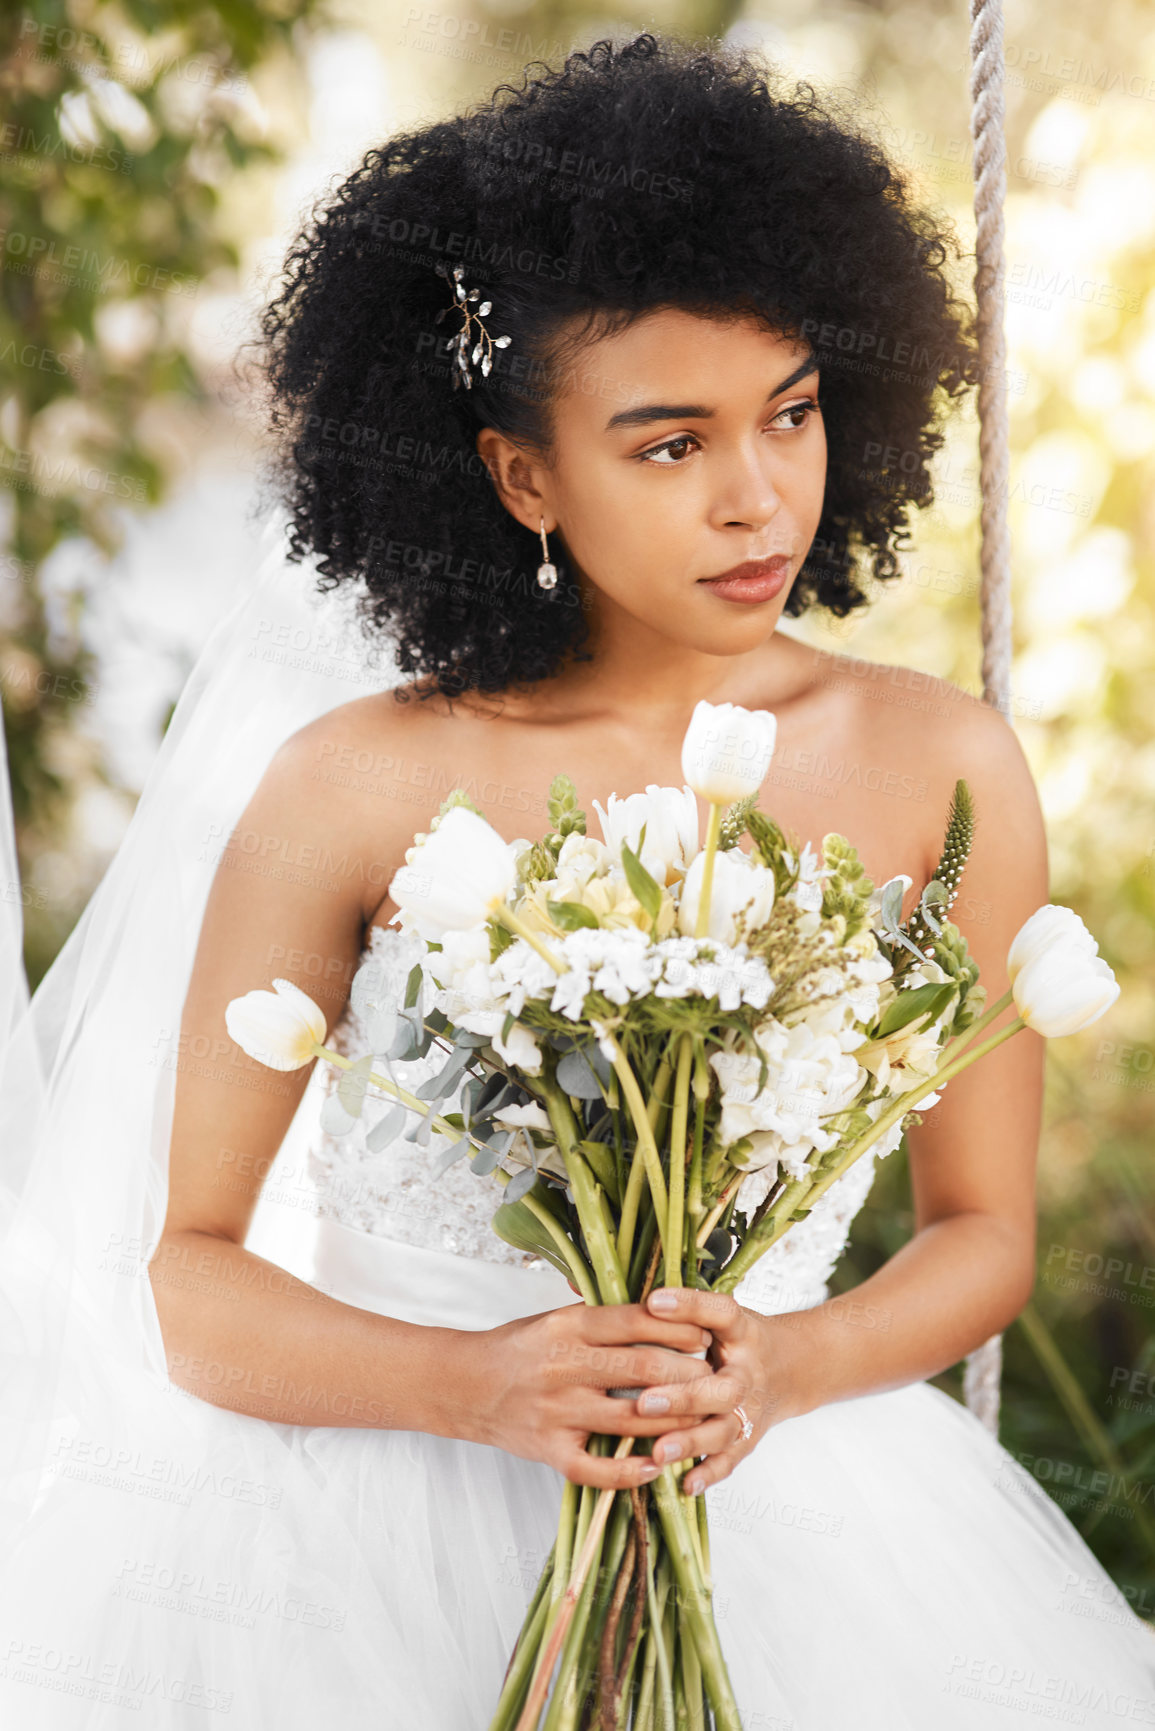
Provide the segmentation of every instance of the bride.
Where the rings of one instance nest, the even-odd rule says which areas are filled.
[[[374,149],[299,237],[263,326],[292,546],[218,628],[184,694],[128,837],[93,903],[8,1042],[0,1118],[6,1140],[0,1722],[7,1727],[346,1727],[484,1731],[556,1521],[561,1483],[642,1483],[646,1459],[589,1456],[591,1433],[649,1436],[671,1461],[692,1456],[710,1514],[718,1626],[748,1731],[908,1731],[1017,1725],[1030,1713],[1091,1727],[1155,1722],[1155,1643],[1061,1511],[969,1412],[927,1381],[1013,1321],[1032,1290],[1043,1041],[1026,1032],[955,1081],[908,1137],[916,1233],[850,1296],[826,1287],[871,1182],[873,1158],[860,1161],[728,1300],[679,1289],[673,1305],[584,1306],[555,1269],[501,1241],[488,1225],[498,1189],[460,1163],[434,1178],[430,1150],[321,1126],[336,1071],[262,1071],[224,1035],[229,1000],[285,976],[318,1001],[340,1052],[369,1050],[348,986],[366,960],[402,993],[412,957],[387,886],[449,790],[461,786],[506,839],[541,833],[550,780],[564,768],[585,806],[681,779],[679,744],[698,699],[774,712],[779,741],[761,805],[804,839],[845,832],[875,881],[932,876],[955,778],[971,785],[980,816],[960,922],[994,1001],[1013,933],[1048,896],[1043,820],[1023,753],[1003,717],[959,690],[925,713],[887,705],[883,668],[846,667],[776,627],[813,606],[844,616],[865,601],[862,577],[891,578],[910,505],[927,502],[938,409],[976,378],[971,324],[948,284],[949,237],[913,207],[876,147],[805,88],[783,95],[747,57],[643,35],[618,47],[604,41],[471,112]],[[273,1191],[290,1212],[306,1193],[283,1161],[301,1136],[318,1218],[308,1280],[247,1243]]]

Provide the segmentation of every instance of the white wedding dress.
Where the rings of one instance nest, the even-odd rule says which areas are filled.
[[[32,1519],[0,1569],[0,1731],[172,1730],[231,1723],[247,1731],[414,1731],[485,1731],[522,1618],[555,1532],[562,1480],[553,1469],[482,1445],[388,1428],[388,1378],[379,1387],[383,1429],[333,1425],[287,1426],[227,1412],[174,1388],[145,1388],[127,1368],[116,1433],[88,1435],[82,1409],[51,1444]],[[1155,1633],[1133,1613],[1064,1514],[966,1409],[931,1385],[923,1384],[834,1404],[774,1427],[728,1479],[708,1491],[716,1616],[746,1731],[978,1731],[1022,1726],[1025,1715],[1109,1731],[1155,1721]],[[377,1113],[369,1107],[346,1137],[313,1131],[309,1160],[319,1199],[313,1283],[345,1302],[417,1323],[478,1330],[578,1299],[555,1269],[504,1244],[488,1225],[499,1192],[460,1161],[431,1183],[429,1153],[405,1141],[373,1155],[364,1142]],[[874,1174],[869,1156],[850,1171],[738,1288],[738,1300],[769,1315],[819,1303]],[[385,962],[402,991],[413,940],[375,926],[364,954]],[[350,1056],[367,1050],[363,1026],[350,1005],[328,1042]],[[313,1113],[338,1072],[320,1065],[302,1105]],[[117,1376],[93,1344],[93,1377]],[[420,1062],[397,1067],[406,1082],[428,1072]],[[863,1306],[863,1332],[887,1319]]]

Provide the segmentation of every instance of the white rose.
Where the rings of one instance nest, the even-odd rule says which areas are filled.
[[[603,874],[609,862],[609,851],[604,843],[595,838],[575,831],[566,836],[559,851],[556,869],[557,892],[552,899],[569,899],[561,892],[572,886],[584,887],[594,876]]]

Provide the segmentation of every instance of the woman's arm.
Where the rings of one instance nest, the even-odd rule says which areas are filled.
[[[682,1290],[668,1315],[695,1320],[715,1333],[710,1358],[722,1376],[721,1385],[654,1391],[675,1396],[671,1411],[685,1414],[682,1427],[661,1444],[675,1460],[708,1453],[693,1476],[703,1487],[724,1478],[771,1424],[832,1402],[921,1381],[948,1368],[1014,1319],[1030,1296],[1035,1276],[1035,1171],[1041,1115],[1044,1039],[1025,1028],[949,1083],[908,1136],[916,1233],[884,1266],[850,1292],[802,1310],[764,1318],[727,1296]],[[945,811],[956,778],[968,780],[978,816],[974,844],[951,914],[979,965],[991,1004],[1007,990],[1005,959],[1015,932],[1049,895],[1045,832],[1036,790],[1019,742],[1002,715],[961,695],[952,725],[918,748],[936,753],[927,775],[939,795],[934,809]],[[736,1444],[730,1406],[740,1400],[755,1426],[753,1438]],[[922,886],[917,880],[905,900],[908,914]],[[937,862],[939,846],[932,844],[926,876]]]
[[[1041,1120],[1045,1039],[1025,1028],[950,1083],[907,1136],[916,1233],[882,1268],[848,1294],[799,1315],[793,1343],[808,1365],[796,1380],[802,1408],[928,1378],[949,1367],[1015,1319],[1030,1296],[1035,1280],[1036,1228],[1035,1173]],[[1019,927],[1049,896],[1046,837],[1038,796],[1020,742],[1002,715],[972,700],[961,700],[954,722],[937,743],[938,763],[931,784],[947,795],[960,774],[971,786],[977,813],[974,844],[950,915],[968,941],[991,1005],[1007,991],[1006,956]],[[909,895],[910,906],[921,887],[916,881]],[[1013,1018],[1013,1004],[998,1026]]]
[[[413,807],[316,780],[313,773],[340,744],[379,748],[383,717],[363,725],[372,699],[361,699],[303,728],[280,747],[241,819],[213,880],[182,1016],[181,1047],[223,1054],[211,1067],[177,1069],[167,1216],[148,1269],[173,1382],[209,1402],[275,1422],[412,1430],[478,1441],[550,1463],[578,1483],[620,1487],[641,1483],[654,1472],[642,1455],[617,1461],[584,1452],[591,1432],[656,1436],[673,1421],[631,1419],[632,1404],[607,1395],[608,1387],[697,1377],[703,1336],[698,1325],[650,1318],[639,1304],[592,1308],[580,1303],[478,1332],[414,1324],[337,1301],[243,1246],[258,1198],[313,1068],[277,1073],[247,1058],[227,1037],[223,1014],[230,999],[288,977],[319,1002],[331,1028],[347,1002],[367,920],[375,914],[412,835]],[[328,851],[317,871],[260,871],[261,861],[316,859]],[[286,965],[286,950],[300,953],[300,966]]]
[[[435,1345],[448,1361],[456,1344],[452,1330],[428,1331],[335,1301],[243,1247],[262,1185],[314,1068],[279,1074],[251,1060],[228,1039],[223,1016],[228,1001],[281,976],[293,979],[319,1003],[331,1028],[346,1004],[366,922],[384,894],[390,861],[372,857],[362,810],[338,785],[311,777],[329,743],[349,725],[338,710],[292,736],[274,756],[221,858],[209,895],[182,1019],[180,1051],[209,1050],[223,1055],[213,1066],[177,1066],[167,1219],[149,1271],[174,1382],[209,1401],[278,1422],[407,1427],[456,1434],[462,1417],[455,1407],[457,1379],[428,1378],[428,1354]],[[276,860],[320,860],[326,849],[345,869],[278,871]],[[375,851],[387,856],[391,843],[385,824]],[[301,951],[297,970],[285,962],[288,948]]]

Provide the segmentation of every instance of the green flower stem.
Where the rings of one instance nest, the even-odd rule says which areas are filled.
[[[750,1233],[715,1282],[713,1290],[730,1292],[785,1229],[785,1200],[790,1198],[789,1212],[793,1213],[800,1204],[808,1208],[827,1190],[883,1135],[921,1100],[1026,1026],[1021,1017],[1016,1017],[1011,1023],[937,1070],[923,1083],[901,1095],[858,1140],[851,1145],[834,1164],[821,1170],[808,1185],[803,1179],[791,1185],[754,1231]],[[805,1192],[800,1198],[792,1193],[800,1184]]]
[[[494,910],[493,917],[526,942],[560,975],[569,971],[568,965],[560,959],[539,934],[532,929],[512,908],[505,904],[501,904]]]
[[[625,1303],[629,1301],[627,1283],[607,1221],[598,1199],[602,1193],[589,1165],[577,1145],[579,1138],[569,1099],[551,1075],[535,1078],[535,1086],[544,1099],[557,1144],[562,1154],[594,1272],[601,1303]]]
[[[571,1631],[574,1614],[594,1563],[595,1551],[599,1554],[606,1520],[617,1492],[610,1487],[596,1493],[596,1503],[591,1502],[592,1488],[584,1485],[581,1489],[584,1508],[591,1511],[584,1528],[580,1510],[574,1542],[577,1555],[561,1600],[548,1624],[538,1665],[525,1707],[517,1723],[516,1731],[536,1731],[551,1676],[559,1654],[563,1652],[563,1663],[555,1699],[560,1695],[566,1671],[563,1643],[569,1648],[567,1632]],[[612,1457],[620,1460],[633,1449],[635,1438],[621,1437]]]
[[[671,1041],[655,1072],[650,1090],[650,1096],[647,1106],[647,1113],[652,1130],[657,1136],[658,1124],[672,1072],[672,1067],[669,1060],[668,1052],[673,1042]]]
[[[622,1205],[617,1237],[619,1261],[627,1270],[631,1262],[638,1215],[646,1172],[644,1156],[640,1141],[636,1140],[626,1184],[622,1193]],[[651,1132],[655,1129],[661,1107],[661,1101],[671,1073],[668,1058],[664,1055],[654,1075],[647,1111]],[[616,1138],[620,1143],[620,1082],[616,1075],[611,1078],[611,1084],[618,1095],[614,1120]]]
[[[569,1267],[575,1284],[586,1304],[595,1305],[600,1302],[596,1285],[587,1264],[578,1247],[569,1236],[549,1208],[527,1191],[520,1199],[548,1233]],[[508,1182],[509,1175],[499,1171],[498,1176]]]
[[[586,1629],[576,1671],[577,1688],[573,1697],[575,1720],[578,1701],[596,1693],[599,1679],[601,1643],[620,1574],[633,1517],[628,1493],[623,1492],[618,1495],[609,1523],[603,1549],[604,1554],[600,1564],[600,1582],[603,1590],[596,1594]],[[563,1722],[561,1731],[573,1731],[567,1722]]]
[[[697,1241],[699,1248],[704,1247],[707,1239],[725,1212],[729,1202],[740,1186],[745,1173],[738,1171],[730,1180],[699,1229]]]
[[[669,1556],[663,1555],[655,1576],[652,1570],[647,1577],[647,1597],[650,1620],[650,1637],[656,1660],[656,1681],[661,1693],[661,1711],[655,1717],[666,1727],[666,1731],[674,1731],[672,1677],[669,1651],[664,1632],[665,1614],[671,1581]]]
[[[596,1526],[592,1523],[587,1543],[590,1549],[590,1560],[562,1643],[557,1685],[542,1724],[542,1731],[575,1731],[579,1702],[580,1661],[601,1569],[601,1557],[605,1542],[605,1520]],[[617,1493],[609,1491],[601,1494],[613,1499]]]
[[[723,806],[711,802],[704,854],[704,861],[696,923],[695,936],[701,938],[707,935],[708,930],[715,856],[717,851],[723,812]]]
[[[614,1035],[606,1033],[613,1052],[611,1061],[618,1077],[633,1121],[636,1137],[635,1166],[640,1155],[644,1163],[654,1208],[658,1218],[661,1233],[668,1218],[668,1195],[660,1155],[650,1122],[647,1106],[637,1080]],[[629,1235],[619,1234],[619,1242],[624,1241],[623,1263],[627,1263],[633,1235],[632,1226]],[[630,1189],[634,1184],[634,1173],[632,1169],[626,1199],[628,1206]],[[637,1204],[635,1200],[633,1216],[636,1220]],[[623,1207],[623,1229],[625,1225],[625,1211]],[[663,1235],[663,1253],[666,1247]]]
[[[679,1650],[680,1669],[687,1712],[686,1721],[687,1731],[705,1731],[705,1720],[703,1712],[702,1673],[693,1641],[682,1640]]]
[[[569,1578],[573,1557],[580,1488],[575,1482],[567,1479],[563,1488],[556,1543],[556,1563],[551,1585],[550,1604],[551,1615],[563,1596]]]
[[[695,1117],[693,1147],[691,1158],[687,1212],[686,1247],[688,1263],[687,1278],[691,1284],[697,1285],[700,1278],[699,1270],[698,1237],[705,1208],[702,1187],[702,1160],[706,1101],[699,1097],[695,1103]]]
[[[697,1518],[700,1556],[704,1585],[707,1592],[712,1595],[713,1584],[712,1577],[712,1566],[710,1548],[707,1501],[705,1495],[699,1494],[692,1499]]]
[[[675,1577],[683,1599],[679,1609],[679,1626],[694,1642],[715,1715],[717,1731],[743,1731],[708,1595],[698,1567],[697,1553],[690,1528],[692,1510],[688,1509],[673,1468],[667,1465],[651,1484]]]
[[[941,1050],[939,1056],[940,1064],[952,1061],[967,1046],[988,1026],[993,1022],[1012,1001],[1013,993],[1010,989],[969,1026],[946,1043]]]
[[[663,1279],[665,1286],[682,1286],[682,1253],[684,1225],[688,1111],[693,1044],[692,1036],[687,1032],[680,1039],[669,1149],[669,1200],[666,1232],[663,1236],[664,1261],[663,1266]]]
[[[520,1708],[538,1653],[540,1640],[550,1611],[552,1600],[545,1588],[554,1586],[557,1572],[554,1566],[556,1547],[551,1552],[538,1583],[509,1666],[495,1714],[490,1723],[489,1731],[509,1731]]]
[[[677,1722],[677,1647],[681,1628],[678,1618],[677,1594],[673,1582],[664,1607],[662,1624],[664,1648],[668,1658],[671,1686],[668,1698],[663,1698],[663,1713],[659,1723],[663,1731],[678,1731]]]

